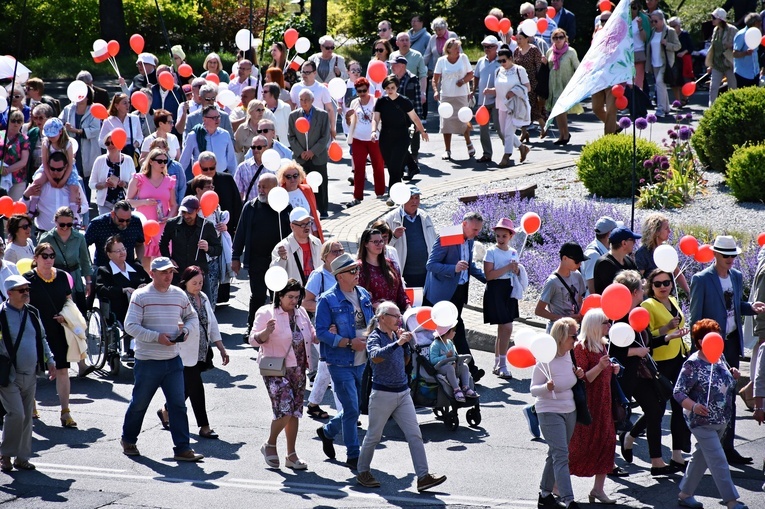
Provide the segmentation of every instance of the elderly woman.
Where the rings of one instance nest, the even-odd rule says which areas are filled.
[[[578,67],[579,61],[576,50],[568,45],[568,37],[565,30],[558,28],[551,33],[552,47],[547,51],[546,58],[550,67],[549,80],[549,94],[546,104],[546,110],[551,111]],[[584,111],[581,105],[577,104],[568,111],[556,116],[555,120],[561,136],[553,143],[557,145],[567,145],[570,141],[570,137],[568,125],[568,113],[580,114]],[[546,135],[546,131],[544,128],[539,136],[543,139]]]
[[[107,148],[107,153],[96,158],[89,179],[89,188],[95,190],[99,214],[104,214],[112,210],[116,202],[124,199],[128,185],[135,173],[134,159],[121,153],[111,141],[111,133],[103,140]]]
[[[334,78],[346,79],[348,74],[343,57],[335,53],[335,41],[331,35],[323,35],[319,40],[320,52],[310,56],[308,60],[315,64],[317,72],[316,80],[321,83],[327,83]]]
[[[433,33],[430,37],[427,47],[423,55],[423,59],[428,69],[429,77],[433,73],[438,59],[444,54],[444,48],[447,41],[453,38],[458,39],[457,34],[449,30],[447,21],[442,17],[438,17],[432,20],[431,27]]]
[[[306,182],[306,176],[302,166],[293,161],[286,164],[279,168],[276,175],[280,187],[284,188],[288,191],[290,204],[293,209],[300,207],[308,211],[313,219],[313,223],[312,234],[317,237],[323,242],[324,241],[322,228],[320,223],[316,200],[314,193],[310,186]]]
[[[82,313],[86,314],[86,296],[90,294],[92,269],[87,243],[83,234],[74,229],[74,212],[68,207],[59,207],[54,216],[55,228],[42,234],[39,242],[50,244],[55,252],[55,261],[54,266],[59,270],[67,272],[71,277],[74,283],[73,288],[74,301]],[[83,276],[86,282],[83,287]]]
[[[67,105],[59,115],[70,138],[77,141],[79,148],[75,155],[76,167],[85,183],[90,176],[96,159],[101,155],[98,139],[102,122],[91,114],[91,106],[93,102],[93,91],[91,87],[87,87],[87,96],[77,103]],[[91,188],[85,186],[86,198],[90,201]]]
[[[703,319],[693,324],[692,337],[696,350],[684,363],[674,389],[674,398],[686,412],[686,420],[690,429],[696,440],[696,446],[683,478],[679,485],[678,505],[690,508],[703,508],[702,504],[693,497],[708,468],[724,504],[730,509],[747,509],[746,505],[738,501],[739,495],[731,477],[730,471],[721,440],[731,416],[736,384],[739,374],[735,368],[730,369],[722,356],[713,363],[704,353],[701,342],[708,333],[720,333],[719,325],[714,321],[709,319]]]
[[[203,63],[203,67],[205,70],[200,76],[205,79],[208,75],[213,74],[219,78],[220,83],[229,83],[230,79],[228,74],[225,70],[219,55],[213,52],[207,55]]]
[[[645,277],[657,268],[654,258],[654,252],[656,248],[668,242],[671,234],[669,220],[664,214],[658,213],[651,213],[645,217],[642,226],[642,243],[635,254],[635,262],[642,276]],[[678,285],[688,294],[690,294],[690,289],[684,274],[677,267],[674,272],[674,276],[677,280]]]
[[[352,100],[346,113],[345,118],[350,126],[348,140],[352,148],[354,192],[353,191],[354,200],[346,205],[348,207],[355,206],[363,200],[367,157],[371,160],[375,193],[379,199],[385,192],[384,160],[380,150],[379,142],[372,137],[372,127],[376,100],[371,92],[371,83],[365,78],[358,78],[354,84],[357,97]]]
[[[607,475],[612,472],[616,441],[611,405],[611,377],[619,373],[619,364],[612,364],[607,351],[607,337],[611,322],[599,307],[589,311],[585,314],[574,352],[576,366],[584,370],[585,375],[588,409],[593,421],[590,425],[576,424],[570,444],[569,465],[570,473],[578,477],[594,477],[594,484],[589,496],[590,504],[596,500],[606,504],[615,504],[616,501],[608,498],[604,490],[604,483]]]
[[[6,96],[11,107],[19,110],[23,116],[23,122],[29,122],[31,115],[31,108],[25,104],[26,98],[25,92],[22,86],[17,83],[12,89],[9,84],[6,88],[7,95]],[[0,114],[0,130],[5,130],[8,126],[8,109]]]
[[[6,133],[5,145],[0,146],[0,173],[2,177],[0,184],[14,200],[19,200],[26,187],[27,166],[30,155],[30,145],[27,136],[20,131],[24,120],[23,112],[13,107],[9,113],[8,127]]]
[[[394,301],[403,314],[411,305],[407,295],[398,269],[385,255],[385,243],[379,230],[371,229],[366,229],[360,237],[357,257],[359,268],[359,285],[370,293],[373,306],[382,301]]]
[[[247,112],[245,120],[236,130],[234,138],[234,145],[237,162],[240,163],[244,160],[244,155],[251,147],[252,140],[257,134],[258,127],[258,122],[263,118],[266,111],[266,104],[260,100],[254,99],[247,105]]]
[[[653,336],[665,336],[666,345],[654,347],[653,357],[660,372],[675,383],[690,349],[681,336],[666,340],[669,333],[679,331],[684,335],[687,331],[682,310],[678,302],[672,295],[674,284],[673,274],[655,268],[647,275],[645,289],[646,298],[640,305],[649,311],[650,318],[649,329]],[[685,470],[685,461],[681,452],[690,452],[691,441],[690,432],[685,422],[683,411],[678,402],[671,398],[670,403],[672,411],[671,421],[672,449],[672,458],[669,465]],[[645,426],[645,421],[642,417],[634,424],[639,428],[633,434],[637,435]]]
[[[370,468],[375,449],[381,440],[384,428],[391,417],[395,420],[409,445],[410,453],[418,481],[417,486],[420,492],[441,484],[446,480],[446,476],[436,476],[429,472],[427,459],[414,405],[409,392],[406,364],[410,361],[412,353],[411,343],[413,338],[411,332],[400,332],[402,316],[395,302],[383,301],[379,305],[367,329],[367,349],[372,371],[372,388],[369,400],[369,428],[363,442],[358,460],[358,469],[357,482],[364,487],[379,487],[380,484],[371,473]]]
[[[218,349],[224,367],[229,363],[229,356],[223,343],[217,320],[214,313],[214,303],[202,291],[204,277],[201,269],[197,266],[189,266],[183,272],[179,285],[184,290],[199,318],[199,328],[191,330],[187,339],[180,344],[180,354],[184,367],[184,388],[185,398],[189,399],[199,428],[199,437],[216,440],[220,436],[210,427],[206,408],[206,404],[202,373],[212,368],[212,344]],[[169,418],[166,406],[157,412],[164,428],[166,422],[169,429]]]
[[[712,35],[712,40],[705,59],[705,64],[707,68],[707,72],[711,73],[711,80],[709,90],[709,106],[711,106],[717,98],[723,77],[727,79],[728,91],[737,88],[737,83],[734,71],[733,48],[737,29],[735,25],[727,23],[727,12],[721,8],[716,8],[711,14],[711,21],[714,28]]]
[[[432,81],[434,100],[452,105],[453,113],[449,118],[441,118],[440,130],[443,135],[446,150],[441,159],[451,159],[451,142],[452,134],[458,134],[464,136],[467,147],[468,156],[472,158],[476,152],[470,139],[470,130],[467,124],[458,119],[458,113],[461,108],[468,107],[468,99],[471,92],[470,87],[474,74],[468,57],[461,50],[461,41],[455,38],[447,41],[444,47],[444,52],[435,65]]]
[[[650,13],[650,20],[653,30],[650,40],[646,40],[646,60],[650,72],[654,75],[656,86],[656,99],[657,103],[656,116],[662,117],[669,113],[670,107],[667,88],[668,84],[665,80],[666,73],[671,73],[675,62],[676,54],[681,48],[677,33],[666,25],[665,16],[661,10],[656,10]],[[674,83],[669,83],[669,86],[674,86]]]
[[[513,57],[515,64],[525,69],[529,80],[530,88],[528,94],[529,101],[531,108],[531,123],[535,121],[539,122],[540,127],[544,127],[547,116],[544,106],[544,101],[539,99],[537,93],[538,82],[537,75],[542,65],[547,65],[546,59],[539,48],[534,43],[534,39],[528,36],[519,30],[516,36],[516,40],[518,47],[514,50]],[[523,144],[529,142],[529,135],[524,125],[520,139]],[[547,82],[544,87],[547,88]]]
[[[557,346],[556,356],[549,363],[543,364],[538,362],[533,369],[530,389],[531,395],[535,397],[535,407],[542,433],[548,445],[548,452],[540,484],[540,490],[538,502],[539,507],[559,507],[552,490],[557,486],[560,502],[570,509],[578,509],[579,505],[575,502],[569,471],[569,443],[574,432],[576,421],[576,410],[572,389],[578,379],[586,376],[582,367],[575,368],[570,353],[574,347],[577,336],[577,324],[574,319],[567,317],[555,321],[549,334],[555,339]]]
[[[151,261],[154,257],[159,256],[159,241],[168,218],[177,216],[178,204],[175,197],[175,177],[166,175],[169,158],[166,151],[158,149],[153,149],[142,166],[140,173],[136,173],[129,183],[126,198],[134,208],[148,219],[160,222],[160,233],[147,241],[145,249],[143,262],[144,268],[148,268]]]
[[[129,115],[130,104],[127,94],[118,93],[113,96],[111,104],[108,110],[109,117],[103,122],[99,136],[99,144],[102,148],[106,148],[105,141],[107,135],[111,134],[114,129],[120,128],[124,130],[127,135],[127,141],[121,151],[127,155],[132,156],[139,151],[144,137],[140,120],[137,116]]]
[[[174,120],[171,112],[164,109],[159,109],[154,111],[154,125],[157,127],[155,132],[144,138],[141,149],[140,162],[143,163],[150,152],[152,143],[159,138],[163,139],[167,142],[168,148],[168,154],[170,158],[179,161],[181,152],[179,141],[176,135],[171,132],[174,126]]]
[[[60,419],[62,427],[73,428],[78,426],[72,417],[69,408],[70,385],[69,372],[70,364],[67,360],[68,345],[62,324],[65,320],[60,313],[67,301],[71,299],[71,291],[68,279],[65,272],[54,269],[56,253],[50,244],[42,242],[35,247],[33,262],[33,270],[23,275],[30,283],[30,304],[39,310],[40,319],[46,334],[46,338],[53,354],[56,366],[56,389],[61,407],[61,415]]]
[[[249,344],[259,347],[259,362],[268,357],[277,357],[284,358],[285,373],[281,376],[264,375],[263,378],[272,404],[273,418],[268,440],[262,445],[261,451],[269,468],[278,468],[280,464],[276,444],[279,435],[284,429],[287,443],[286,467],[298,470],[307,469],[307,463],[298,457],[295,449],[299,420],[302,416],[306,379],[305,373],[310,361],[311,350],[310,346],[316,337],[315,330],[305,309],[299,305],[305,294],[300,283],[294,279],[290,279],[284,289],[275,293],[274,304],[263,305],[256,313]]]
[[[30,155],[27,166],[27,182],[31,183],[33,173],[42,165],[42,141],[44,137],[42,131],[44,125],[48,119],[54,116],[53,108],[49,105],[42,103],[33,108],[30,121],[22,126],[22,132],[27,135],[30,145]]]
[[[515,65],[513,54],[509,49],[503,48],[498,51],[497,61],[500,66],[495,75],[494,88],[487,88],[496,94],[496,106],[503,136],[504,152],[503,157],[498,166],[503,169],[512,165],[511,158],[515,147],[519,148],[520,156],[519,162],[524,162],[530,149],[527,145],[523,144],[515,133],[518,128],[528,125],[531,121],[531,107],[529,103],[529,95],[531,88],[528,74],[525,68]],[[525,104],[525,113],[521,116],[516,112],[512,112],[507,108],[511,100],[516,104],[518,100]]]
[[[32,218],[26,214],[14,214],[8,221],[9,242],[6,246],[4,260],[16,263],[21,259],[32,259],[34,255],[34,245],[31,236]]]

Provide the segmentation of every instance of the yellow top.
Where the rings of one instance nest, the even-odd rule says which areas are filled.
[[[641,306],[649,311],[650,317],[649,330],[653,336],[661,335],[658,330],[669,323],[674,318],[669,310],[660,302],[654,298],[649,298],[642,302]],[[687,355],[690,349],[684,342],[682,338],[674,338],[667,345],[655,348],[652,355],[654,360],[661,361],[673,359],[680,354]],[[683,328],[685,324],[685,320],[681,309],[674,297],[669,296],[671,303],[679,313],[680,321],[679,328]],[[676,328],[667,332],[669,333],[679,329]]]

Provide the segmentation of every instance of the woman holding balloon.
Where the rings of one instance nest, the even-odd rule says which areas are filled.
[[[674,398],[686,412],[686,421],[696,440],[696,446],[683,478],[679,485],[678,505],[690,508],[703,508],[702,504],[693,497],[705,473],[708,468],[724,503],[730,509],[747,509],[746,505],[738,501],[739,495],[731,477],[730,470],[721,441],[732,415],[736,381],[739,377],[738,371],[729,369],[725,360],[721,358],[724,344],[719,325],[711,319],[701,319],[693,325],[692,338],[697,349],[684,363],[674,389]]]
[[[432,79],[435,100],[451,106],[452,116],[441,114],[441,122],[440,129],[444,139],[445,151],[441,159],[451,159],[451,139],[453,134],[462,135],[465,139],[469,157],[472,158],[475,154],[475,149],[471,141],[468,125],[470,118],[463,120],[458,112],[468,107],[468,100],[470,93],[470,84],[473,80],[473,71],[468,57],[461,50],[461,43],[459,39],[454,38],[447,40],[444,46],[444,55],[437,60]]]
[[[144,138],[139,118],[129,114],[130,103],[126,94],[118,93],[113,96],[111,104],[108,110],[109,117],[103,122],[99,136],[99,144],[102,148],[106,148],[105,142],[107,135],[112,134],[112,140],[123,153],[131,156],[140,150],[141,144]],[[116,129],[121,129],[122,133],[115,137],[113,131]]]
[[[535,354],[537,361],[532,374],[530,392],[535,398],[535,407],[542,433],[548,445],[548,452],[540,484],[538,507],[559,507],[558,501],[571,509],[578,509],[579,505],[575,502],[570,478],[569,463],[569,443],[574,432],[576,421],[576,409],[572,389],[579,379],[585,376],[584,369],[574,367],[570,351],[574,348],[578,326],[574,319],[567,317],[555,321],[549,335],[534,341],[545,343],[535,346]],[[559,496],[558,500],[553,495],[553,491],[556,486]]]
[[[686,294],[690,294],[690,289],[684,275],[677,266],[676,253],[673,257],[665,247],[663,252],[656,253],[657,248],[668,243],[671,232],[668,218],[662,213],[652,213],[645,217],[642,226],[642,243],[635,254],[635,262],[642,276],[645,277],[658,267],[657,262],[662,263],[663,269],[668,269],[673,262],[675,267],[672,271],[677,283]],[[686,248],[681,242],[680,249],[686,254],[692,255],[694,253],[685,253]]]
[[[125,191],[135,172],[133,159],[121,153],[111,140],[111,133],[103,140],[107,148],[107,153],[96,158],[89,179],[89,188],[95,190],[99,215],[110,212],[116,202],[125,198]]]
[[[324,242],[323,232],[320,221],[315,195],[311,187],[307,182],[307,178],[302,166],[293,161],[280,167],[276,174],[277,179],[280,187],[286,189],[289,195],[289,202],[293,210],[299,207],[303,208],[309,212],[313,220],[311,233],[318,238],[322,242]]]

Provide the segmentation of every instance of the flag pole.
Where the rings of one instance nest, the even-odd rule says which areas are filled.
[[[632,99],[630,107],[630,113],[632,122],[633,146],[632,154],[633,158],[632,165],[631,192],[631,225],[630,229],[634,232],[635,226],[634,224],[635,220],[635,201],[636,179],[637,165],[636,138],[635,115],[635,88],[636,86],[633,80],[633,84],[630,90],[631,90]]]

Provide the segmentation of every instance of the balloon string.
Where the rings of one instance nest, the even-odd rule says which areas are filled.
[[[714,364],[710,364],[710,376],[708,389],[707,396],[706,406],[708,409],[710,396],[711,391],[712,379],[714,368]]]
[[[549,365],[549,363],[545,363],[545,364],[547,368],[547,374],[549,381],[554,381],[552,380],[551,371]],[[557,396],[553,388],[552,395],[553,399],[557,399]]]
[[[523,252],[528,238],[528,234],[524,231],[523,230],[524,236],[524,240],[521,246],[521,247],[518,255],[519,259]]]
[[[201,232],[200,230],[200,235],[198,243],[201,242],[204,229],[205,221],[206,223],[206,217],[205,219],[204,214],[203,212],[202,219],[203,217],[203,222]],[[197,248],[195,256],[195,263],[199,253],[199,251],[200,249],[198,245]]]
[[[430,318],[421,324],[420,324],[412,331],[410,332],[414,333],[420,329],[424,327],[424,325],[428,323],[429,322],[431,322],[436,323],[434,322],[433,322],[432,318]]]

